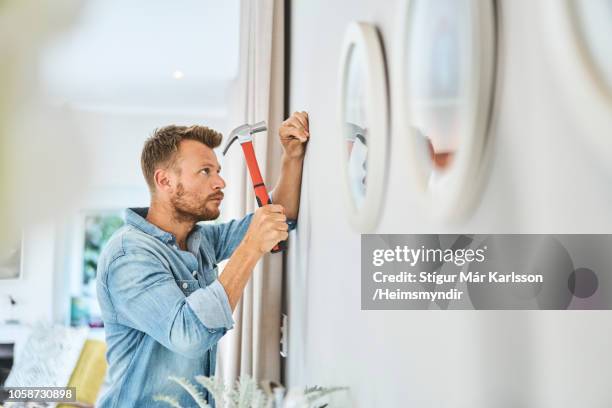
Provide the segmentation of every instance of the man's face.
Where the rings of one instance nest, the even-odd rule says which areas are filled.
[[[220,214],[220,205],[224,195],[222,191],[226,184],[219,174],[221,169],[215,154],[211,148],[199,142],[192,140],[184,140],[180,142],[177,157],[172,171],[172,186],[169,191],[169,201],[174,208],[177,216],[181,219],[196,222],[217,219]]]

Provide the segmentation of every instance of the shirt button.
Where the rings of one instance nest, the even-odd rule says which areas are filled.
[[[183,289],[187,289],[188,287],[188,285],[185,281],[182,285]]]
[[[193,276],[195,277],[197,274],[197,270],[194,270],[192,273]]]
[[[215,333],[217,331],[213,329],[209,329],[207,330],[211,333]]]

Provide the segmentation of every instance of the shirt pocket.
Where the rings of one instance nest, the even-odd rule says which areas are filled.
[[[198,281],[194,279],[184,280],[175,279],[176,283],[181,290],[184,294],[186,296],[188,296],[200,287]]]
[[[203,273],[205,284],[205,285],[209,285],[215,281],[218,277],[218,267],[215,263],[208,269],[204,269]]]

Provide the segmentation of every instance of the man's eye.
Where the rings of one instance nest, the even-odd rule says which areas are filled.
[[[206,168],[201,171],[208,175],[210,174],[210,169],[208,168]]]

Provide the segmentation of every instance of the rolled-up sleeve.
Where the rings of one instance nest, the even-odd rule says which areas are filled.
[[[205,288],[198,288],[187,297],[179,287],[170,271],[153,253],[126,253],[112,261],[108,267],[105,281],[110,299],[114,306],[117,322],[144,332],[169,349],[192,358],[199,357],[214,345],[233,325],[230,305],[222,285],[216,280]]]
[[[204,325],[210,328],[219,328],[232,329],[234,322],[230,304],[225,290],[218,280],[216,280],[204,289],[198,289],[186,298],[187,302],[196,315]]]

